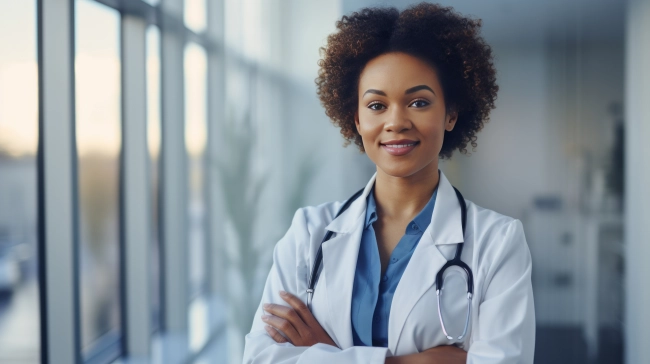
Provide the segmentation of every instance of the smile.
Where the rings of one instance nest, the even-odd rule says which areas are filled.
[[[399,143],[389,142],[391,144],[380,144],[381,147],[390,154],[396,156],[401,156],[410,153],[420,143],[416,141],[406,142],[400,142]]]
[[[387,147],[394,148],[403,148],[413,146],[417,143],[410,143],[408,144],[400,144],[402,145],[394,144],[386,144]]]

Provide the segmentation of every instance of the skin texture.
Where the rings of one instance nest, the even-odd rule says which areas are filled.
[[[358,110],[355,115],[356,128],[362,139],[364,150],[377,167],[374,195],[377,202],[378,220],[374,223],[383,272],[391,253],[399,241],[407,225],[427,203],[439,183],[438,160],[445,133],[454,129],[458,114],[445,108],[444,95],[436,70],[423,61],[408,54],[396,52],[381,55],[369,61],[361,74],[358,89]],[[288,293],[280,294],[291,307],[279,305],[265,305],[264,310],[269,314],[263,316],[267,331],[276,342],[290,342],[297,346],[309,346],[320,343],[336,346],[332,340],[300,299]],[[465,363],[467,355],[465,351],[454,346],[440,346],[412,355],[387,358],[385,363],[398,364],[437,363]],[[413,150],[402,156],[391,155],[381,146],[385,141],[408,139],[420,142]],[[407,91],[421,85],[427,86],[414,92]]]
[[[455,150],[469,154],[468,148],[476,148],[477,134],[488,120],[490,111],[494,108],[497,95],[496,71],[492,61],[491,49],[480,35],[481,21],[456,13],[452,8],[423,2],[400,11],[391,7],[378,7],[366,8],[342,17],[336,24],[337,31],[329,35],[326,46],[321,49],[319,73],[316,79],[317,92],[326,114],[338,128],[346,141],[354,144],[364,151],[363,142],[355,127],[354,118],[358,104],[358,86],[359,76],[369,61],[383,54],[394,52],[408,53],[425,61],[441,72],[443,86],[448,107],[453,106],[458,112],[458,122],[453,131],[447,133],[440,154],[440,158],[450,158]]]
[[[271,315],[262,315],[262,319],[267,325],[265,328],[268,334],[278,343],[290,342],[295,346],[310,346],[320,343],[336,346],[334,342],[313,316],[306,305],[297,297],[281,290],[280,295],[291,307],[273,304],[265,304],[263,309]]]
[[[361,136],[366,154],[378,166],[374,194],[377,204],[378,220],[374,225],[379,248],[382,269],[384,273],[390,255],[402,236],[407,224],[421,211],[429,200],[439,182],[438,167],[438,156],[443,144],[444,132],[453,130],[457,119],[457,113],[446,110],[443,90],[435,70],[424,62],[404,53],[387,53],[368,62],[360,77],[358,110],[355,116],[356,129]],[[407,155],[393,156],[382,147],[382,143],[406,138],[419,142]],[[427,86],[407,95],[406,91],[418,86]],[[381,95],[367,90],[377,90],[385,95]]]

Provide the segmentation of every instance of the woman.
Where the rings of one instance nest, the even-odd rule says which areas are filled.
[[[352,141],[377,165],[377,170],[360,195],[338,216],[342,201],[298,209],[288,232],[276,246],[273,263],[251,331],[246,337],[244,363],[533,363],[535,323],[531,282],[531,259],[520,222],[462,199],[438,167],[438,158],[449,158],[456,148],[465,154],[468,142],[475,148],[476,133],[482,128],[494,106],[497,90],[491,51],[478,34],[481,22],[465,18],[447,8],[423,3],[400,12],[392,8],[366,9],[342,18],[323,51],[317,83],[319,95],[327,114],[348,141]],[[335,236],[322,244],[322,263],[310,306],[306,306],[309,277],[327,230]],[[436,275],[456,253],[471,271],[466,275],[453,267],[445,270],[440,298]],[[473,279],[473,296],[468,294],[470,274]]]

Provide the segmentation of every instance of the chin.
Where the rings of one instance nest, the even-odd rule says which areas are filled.
[[[434,160],[422,163],[414,163],[415,161],[404,160],[400,161],[388,161],[384,160],[379,163],[375,163],[378,169],[382,171],[383,173],[392,177],[396,177],[403,178],[410,177],[419,173],[428,173],[428,169],[435,169],[436,173],[438,168],[435,158]]]
[[[379,169],[384,173],[389,176],[394,177],[404,178],[409,177],[423,170],[423,166],[419,168],[415,166],[411,166],[406,163],[393,163],[387,164],[377,164],[378,169]]]

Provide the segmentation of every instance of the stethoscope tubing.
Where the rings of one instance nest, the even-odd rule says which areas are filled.
[[[446,269],[452,266],[457,266],[465,271],[467,278],[467,295],[468,305],[465,323],[462,334],[458,336],[456,340],[462,340],[467,333],[471,314],[471,306],[473,295],[473,274],[469,266],[461,260],[464,242],[457,244],[456,252],[453,259],[447,261],[439,271],[436,276],[436,292],[438,307],[438,314],[443,332],[448,340],[454,340],[454,337],[448,334],[444,322],[441,310],[441,303],[440,299],[444,282],[443,275]],[[322,247],[323,243],[331,239],[334,233],[328,230],[320,244],[315,259],[309,279],[307,293],[307,306],[311,310],[312,301],[316,283],[323,258]],[[462,226],[463,236],[465,236],[467,217],[467,210],[465,200],[459,190],[453,187],[460,205],[461,209]],[[339,217],[365,190],[362,188],[349,198],[339,210],[335,217]]]

